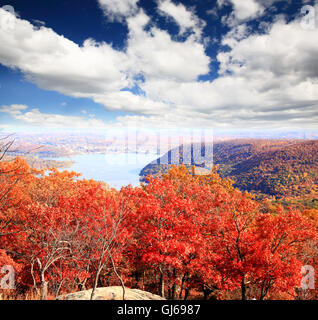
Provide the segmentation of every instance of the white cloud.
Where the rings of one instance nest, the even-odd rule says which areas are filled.
[[[25,20],[16,19],[16,28],[11,32],[3,31],[0,24],[0,39],[2,46],[0,53],[0,63],[13,68],[18,68],[41,87],[50,90],[55,90],[70,96],[92,98],[95,102],[103,104],[107,109],[128,111],[130,115],[118,117],[115,125],[124,125],[130,123],[146,124],[146,126],[189,126],[262,128],[273,127],[318,126],[318,42],[312,40],[318,38],[318,29],[306,30],[302,28],[299,19],[288,23],[281,19],[266,27],[262,34],[251,33],[246,24],[235,25],[223,38],[222,43],[229,46],[229,50],[217,54],[217,61],[220,65],[218,78],[212,81],[198,81],[198,77],[209,72],[210,58],[206,55],[204,47],[195,34],[189,35],[184,42],[173,40],[169,33],[156,27],[141,9],[134,15],[126,19],[129,31],[126,51],[115,51],[110,45],[87,40],[82,47],[44,27],[38,30]],[[69,124],[83,126],[106,126],[101,120],[41,113],[37,108],[27,111],[20,106],[2,107],[2,112],[8,113],[16,119],[32,124],[47,123],[52,126]],[[143,91],[143,95],[137,95],[123,89],[137,84]],[[178,22],[186,29],[190,22]],[[0,20],[6,13],[0,10]]]
[[[19,19],[15,19],[15,26],[11,31],[4,28],[2,22],[10,13],[0,9],[0,39],[1,43],[0,58],[0,63],[9,67],[18,68],[31,80],[37,83],[41,88],[58,91],[64,94],[77,97],[90,96],[94,93],[112,91],[120,89],[128,84],[125,73],[126,62],[124,53],[115,50],[109,45],[105,43],[97,43],[90,39],[86,40],[82,47],[62,36],[55,33],[52,29],[44,27],[37,29],[28,21]]]
[[[105,15],[110,19],[113,20],[117,20],[121,21],[125,18],[134,15],[137,11],[138,8],[137,5],[138,0],[98,0],[100,6],[103,10]]]
[[[28,107],[24,105],[12,104],[14,105],[8,106],[3,106],[0,108],[0,112],[9,114],[14,117],[17,116],[21,115],[23,113],[20,111],[27,109]]]
[[[127,53],[114,50],[111,46],[105,43],[97,43],[90,39],[86,40],[81,47],[62,36],[57,34],[51,29],[44,27],[36,29],[27,21],[16,18],[14,31],[9,32],[0,26],[0,38],[2,46],[0,54],[0,63],[9,67],[18,68],[32,81],[42,88],[57,91],[70,96],[91,98],[104,104],[111,109],[116,107],[109,105],[109,101],[114,101],[114,96],[126,98],[127,94],[121,93],[121,89],[130,86],[135,75],[142,74],[147,78],[164,78],[175,79],[179,81],[188,81],[195,80],[199,75],[209,72],[209,59],[205,54],[203,45],[197,42],[194,36],[190,36],[185,42],[173,41],[168,33],[154,27],[149,31],[145,31],[144,27],[149,21],[149,17],[142,12],[128,19],[129,33]],[[153,102],[135,96],[134,100],[144,103],[138,107],[142,110],[148,109]],[[0,10],[0,20],[10,13]],[[127,109],[131,109],[123,99],[120,104]]]
[[[109,94],[96,96],[95,101],[104,105],[108,110],[117,111],[124,111],[128,112],[148,114],[153,113],[162,112],[167,108],[166,104],[155,101],[152,100],[139,95],[135,95],[128,91],[119,91],[121,92],[116,92]]]
[[[280,20],[275,23],[267,34],[259,35],[257,34],[251,35],[241,41],[234,41],[227,36],[224,39],[224,44],[231,45],[231,51],[226,53],[220,53],[218,58],[222,63],[220,69],[221,73],[227,70],[241,76],[256,77],[255,72],[261,72],[264,74],[270,74],[277,79],[280,77],[288,77],[287,81],[282,85],[288,86],[298,84],[302,81],[310,80],[317,80],[318,74],[318,43],[311,40],[318,35],[318,30],[306,30],[301,27],[299,19],[287,24],[284,20]],[[294,82],[290,83],[293,78]]]
[[[202,30],[205,25],[205,22],[199,19],[192,11],[187,9],[184,5],[180,4],[177,5],[169,0],[160,0],[158,7],[160,13],[168,16],[172,18],[178,25],[180,29],[180,34],[183,34],[189,30],[195,33],[199,37],[201,37]]]
[[[234,47],[235,45],[236,44],[245,38],[250,35],[251,31],[251,27],[250,29],[246,24],[239,24],[231,29],[223,38],[222,43],[223,45],[227,45],[231,47]]]
[[[212,17],[216,19],[217,18],[219,17],[218,11],[218,7],[214,7],[214,8],[207,10],[207,11],[206,13]]]
[[[0,112],[6,113],[12,116],[16,120],[22,121],[23,124],[29,124],[27,125],[37,126],[49,128],[69,128],[73,127],[80,128],[90,128],[105,127],[108,125],[101,120],[91,118],[87,120],[81,117],[73,116],[68,116],[57,114],[53,114],[43,113],[38,110],[40,109],[31,109],[30,111],[26,111],[28,108],[28,106],[22,105],[13,105],[9,106],[0,106]],[[24,113],[21,111],[25,111]]]
[[[230,33],[224,37],[223,42],[231,47],[231,51],[219,53],[217,57],[220,64],[220,77],[211,82],[181,82],[165,80],[149,80],[143,84],[142,88],[150,98],[156,99],[160,98],[177,106],[170,115],[173,120],[179,119],[175,115],[189,112],[193,113],[190,119],[202,124],[209,123],[215,126],[221,126],[229,123],[233,126],[251,126],[255,127],[276,126],[292,126],[310,123],[315,126],[318,122],[318,42],[310,40],[318,37],[318,30],[307,31],[301,28],[299,20],[288,24],[284,21],[280,20],[273,25],[268,34],[261,35],[257,34],[247,36],[244,28]]]
[[[230,26],[234,26],[240,23],[255,19],[263,15],[266,9],[273,5],[276,2],[281,0],[246,0],[242,1],[236,0],[218,0],[217,2],[219,7],[227,6],[231,5],[233,8],[233,10],[229,16],[224,16],[222,21]]]
[[[235,16],[238,20],[243,21],[247,19],[254,18],[262,14],[263,13],[265,8],[258,2],[254,0],[250,0],[238,1],[231,0],[232,3],[234,7]]]
[[[137,74],[142,73],[147,79],[152,78],[162,78],[175,79],[181,81],[188,81],[195,80],[199,75],[208,73],[210,58],[205,54],[205,50],[203,44],[199,43],[194,36],[189,36],[186,41],[182,42],[173,41],[167,32],[154,27],[151,28],[150,31],[145,31],[144,28],[150,20],[142,11],[134,17],[128,19],[129,32],[129,36],[127,52],[130,61],[134,61],[133,66],[133,72]]]

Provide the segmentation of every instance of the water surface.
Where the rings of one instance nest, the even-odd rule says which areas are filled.
[[[152,161],[158,158],[158,154],[147,154],[123,153],[113,154],[89,154],[72,156],[72,157],[55,158],[55,160],[71,160],[75,162],[70,168],[63,169],[63,170],[74,171],[82,174],[82,177],[86,179],[92,179],[108,183],[110,186],[118,189],[123,186],[127,186],[129,184],[135,186],[139,185],[139,174],[142,168]]]

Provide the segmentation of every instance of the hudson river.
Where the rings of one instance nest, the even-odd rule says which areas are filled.
[[[145,154],[137,153],[139,154],[126,153],[114,154],[110,153],[108,154],[92,154],[78,155],[66,158],[55,158],[55,160],[71,160],[75,162],[70,168],[60,169],[61,170],[75,171],[82,174],[82,176],[78,178],[92,179],[108,183],[110,186],[118,189],[123,186],[127,186],[129,183],[135,186],[139,185],[139,173],[143,167],[152,161],[158,158],[158,154]]]

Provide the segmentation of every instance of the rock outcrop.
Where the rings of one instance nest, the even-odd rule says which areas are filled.
[[[123,296],[123,291],[121,286],[113,286],[109,287],[97,288],[94,295],[94,300],[122,300]],[[125,288],[125,300],[165,300],[165,299],[157,295],[152,294],[152,293],[136,289]],[[57,300],[90,300],[92,289],[88,289],[90,290],[86,290],[68,294],[59,296],[58,295]]]

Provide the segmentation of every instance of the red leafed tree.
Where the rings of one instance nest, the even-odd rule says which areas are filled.
[[[302,212],[304,217],[308,218],[313,227],[315,231],[315,236],[307,243],[306,247],[299,251],[298,256],[301,261],[303,261],[303,265],[305,265],[313,267],[313,272],[312,270],[314,280],[313,287],[309,288],[306,290],[298,290],[298,294],[297,299],[306,299],[317,300],[318,296],[318,290],[317,286],[318,280],[318,241],[317,237],[318,233],[318,209],[307,209]],[[308,281],[307,286],[309,283],[309,279],[310,273],[306,274],[302,274],[307,278],[306,280]]]
[[[18,250],[19,255],[26,265],[25,272],[28,270],[31,275],[33,286],[36,290],[40,285],[40,293],[41,299],[46,299],[49,287],[51,290],[54,283],[56,295],[60,291],[61,287],[76,278],[78,274],[83,274],[82,270],[78,272],[78,267],[83,264],[77,252],[78,247],[78,239],[76,238],[79,231],[78,212],[74,211],[70,208],[66,211],[61,200],[62,197],[69,197],[76,195],[80,190],[89,186],[91,182],[85,181],[76,181],[73,179],[79,175],[75,173],[66,171],[60,172],[53,168],[50,173],[46,175],[42,172],[36,176],[33,176],[31,181],[24,187],[23,192],[27,195],[30,200],[28,204],[24,206],[24,217],[23,224],[25,240]]]
[[[24,208],[30,201],[30,197],[25,191],[27,185],[32,183],[33,179],[33,173],[35,173],[27,164],[23,159],[18,158],[14,160],[5,162],[0,162],[0,237],[8,236],[20,232],[23,227],[24,212]],[[5,241],[3,237],[1,241]]]
[[[26,208],[31,202],[29,195],[25,191],[27,186],[32,183],[35,171],[31,169],[24,160],[19,158],[8,161],[4,161],[0,162],[0,246],[1,256],[0,269],[5,265],[10,265],[14,270],[16,279],[19,279],[18,284],[19,289],[21,289],[21,284],[25,281],[21,272],[25,264],[24,255],[24,250],[28,242],[25,230],[25,222],[27,219],[27,212]],[[3,160],[2,155],[0,160]]]
[[[67,212],[59,207],[50,207],[39,204],[35,204],[29,207],[28,219],[26,222],[26,228],[28,236],[28,240],[23,252],[30,265],[30,271],[32,276],[34,288],[37,288],[37,284],[40,284],[41,299],[45,300],[47,296],[49,282],[56,278],[56,270],[63,263],[68,272],[72,273],[69,263],[72,259],[77,258],[74,254],[74,239],[77,234],[79,227],[76,217],[71,211]],[[64,274],[65,280],[71,275]]]
[[[86,270],[91,274],[92,288],[91,300],[93,299],[97,288],[99,284],[102,273],[105,273],[106,268],[111,268],[119,280],[123,288],[123,297],[125,293],[124,283],[118,271],[117,264],[120,260],[122,251],[126,244],[129,234],[126,227],[126,217],[129,212],[129,207],[120,193],[105,190],[101,184],[92,182],[89,186],[78,190],[76,195],[66,198],[61,199],[60,204],[64,212],[71,211],[76,218],[79,228],[79,232],[77,236],[77,243],[79,247],[80,259],[86,262]]]
[[[55,168],[51,168],[45,172],[41,171],[37,176],[33,178],[32,183],[28,184],[26,191],[34,203],[39,203],[44,204],[48,206],[56,206],[61,196],[65,197],[77,194],[77,189],[85,187],[89,182],[87,181],[75,181],[75,179],[81,175],[74,172],[64,171],[60,172]]]
[[[295,289],[300,286],[301,276],[301,268],[304,262],[299,259],[300,257],[299,253],[305,251],[308,243],[316,239],[316,232],[309,220],[296,211],[291,209],[287,212],[282,211],[278,214],[274,215],[266,214],[258,216],[256,223],[255,234],[255,250],[254,259],[252,260],[253,266],[252,283],[259,289],[259,299],[261,300],[269,296],[273,298],[281,298],[290,299],[295,297],[296,293]]]
[[[191,228],[194,232],[191,239],[193,250],[191,255],[184,259],[184,273],[181,279],[181,285],[179,297],[181,299],[183,286],[185,290],[185,297],[186,299],[190,288],[203,292],[205,300],[210,295],[208,294],[217,292],[221,287],[224,288],[225,284],[220,273],[216,269],[213,261],[216,255],[211,245],[214,241],[220,215],[219,206],[222,201],[223,193],[226,193],[233,189],[232,184],[229,180],[223,179],[217,174],[215,168],[209,175],[196,176],[190,175],[185,166],[176,167],[174,165],[167,175],[163,175],[163,180],[168,181],[172,184],[177,196],[187,200],[192,212]]]
[[[210,243],[210,252],[213,252],[210,262],[220,274],[223,284],[221,290],[235,289],[236,287],[240,287],[242,300],[246,300],[246,286],[252,267],[252,257],[254,252],[255,236],[253,229],[253,223],[258,212],[258,205],[251,199],[249,195],[234,189],[233,191],[229,192],[220,191],[214,203],[218,209],[219,220],[217,229],[212,238]]]
[[[243,193],[233,188],[231,180],[221,179],[214,168],[209,175],[191,176],[184,166],[179,168],[174,167],[163,179],[172,181],[177,193],[191,200],[191,207],[196,216],[193,223],[197,241],[195,247],[195,258],[190,261],[187,269],[190,275],[191,287],[200,287],[206,299],[211,292],[225,291],[241,287],[242,299],[246,299],[246,279],[251,267],[250,257],[252,253],[251,245],[253,244],[254,236],[251,230],[255,217],[258,213],[258,205],[248,193]]]
[[[142,262],[155,270],[155,277],[159,276],[159,292],[161,296],[165,296],[165,282],[169,280],[168,284],[171,298],[175,296],[176,288],[180,279],[187,271],[187,264],[195,254],[196,248],[196,243],[199,236],[197,225],[195,222],[196,214],[193,210],[190,200],[180,195],[172,182],[168,180],[153,179],[149,178],[148,184],[145,187],[143,193],[139,195],[142,199],[133,217],[135,230],[135,239],[139,245],[138,250]]]
[[[92,180],[75,180],[79,174],[52,170],[48,174],[31,170],[24,160],[18,159],[11,162],[0,162],[0,263],[13,265],[20,271],[21,283],[41,289],[41,298],[46,299],[48,292],[56,294],[92,288],[92,300],[98,286],[108,286],[118,282],[122,285],[124,298],[125,284],[155,292],[170,299],[186,299],[191,289],[192,294],[203,294],[206,299],[210,293],[246,299],[253,294],[259,299],[295,298],[295,289],[300,286],[301,266],[307,263],[316,266],[317,240],[317,212],[313,209],[302,214],[292,209],[286,210],[268,201],[261,205],[248,193],[244,193],[234,188],[232,181],[220,178],[215,169],[208,175],[198,176],[189,174],[186,166],[174,167],[160,179],[149,178],[147,184],[137,188],[127,187],[118,191],[105,189],[102,184]]]

